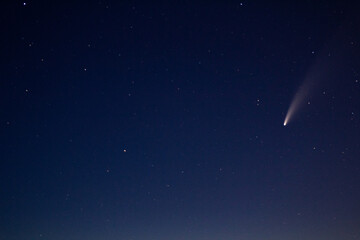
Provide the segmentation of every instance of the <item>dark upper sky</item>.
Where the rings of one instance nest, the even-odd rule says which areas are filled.
[[[360,239],[360,69],[358,8],[355,3],[346,5],[340,1],[304,1],[293,3],[262,1],[174,2],[150,3],[146,1],[107,1],[66,3],[62,1],[9,1],[1,6],[0,76],[0,239],[64,239],[219,240]],[[302,83],[308,86],[300,89],[302,96],[287,126],[283,126],[284,118],[293,99]]]

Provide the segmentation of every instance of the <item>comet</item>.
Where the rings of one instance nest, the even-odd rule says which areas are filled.
[[[310,94],[315,87],[315,85],[316,81],[312,80],[314,78],[307,78],[300,87],[294,97],[289,107],[286,115],[284,121],[283,125],[286,126],[293,118],[296,114],[300,110],[302,106],[310,96]]]
[[[301,110],[309,103],[309,99],[321,95],[316,91],[320,86],[324,88],[324,81],[328,87],[330,83],[343,79],[337,73],[346,67],[345,62],[346,64],[349,60],[348,54],[352,54],[353,50],[349,47],[348,40],[343,37],[348,35],[346,29],[339,29],[339,31],[334,35],[329,43],[325,44],[322,50],[318,53],[312,52],[315,56],[314,62],[309,69],[302,83],[293,98],[290,104],[283,123],[284,127],[288,125]]]

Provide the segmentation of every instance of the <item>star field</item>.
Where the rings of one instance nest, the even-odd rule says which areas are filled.
[[[228,240],[249,239],[360,239],[360,114],[359,23],[357,3],[334,1],[287,3],[259,1],[201,2],[91,1],[70,3],[58,1],[9,1],[1,7],[1,25],[3,34],[0,40],[1,56],[0,75],[0,239],[85,239]],[[284,123],[287,112],[298,92],[303,94],[289,121]]]

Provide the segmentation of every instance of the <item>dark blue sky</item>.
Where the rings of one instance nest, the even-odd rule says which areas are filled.
[[[9,1],[1,7],[0,126],[0,239],[110,239],[186,240],[335,239],[360,239],[360,67],[358,7],[354,4],[344,4],[340,1],[302,1],[298,3],[288,3],[263,1],[193,2],[106,1],[67,3],[59,1]],[[311,88],[287,126],[283,126],[284,118],[297,91],[305,81]]]

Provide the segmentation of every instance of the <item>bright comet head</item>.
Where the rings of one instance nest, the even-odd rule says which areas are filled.
[[[283,126],[286,126],[288,122],[288,117],[287,115],[284,121]]]

